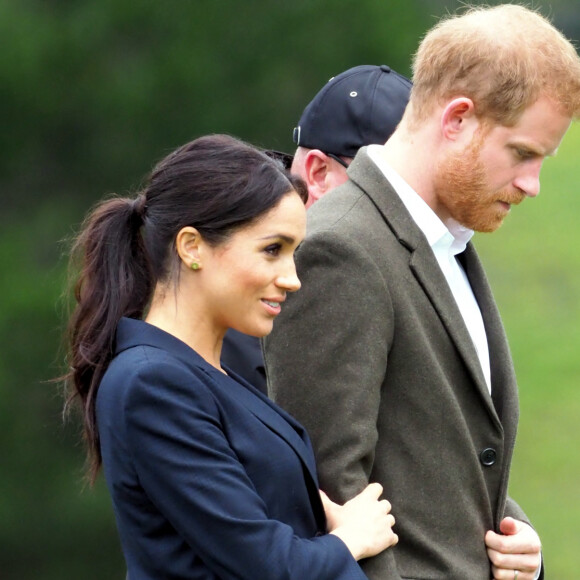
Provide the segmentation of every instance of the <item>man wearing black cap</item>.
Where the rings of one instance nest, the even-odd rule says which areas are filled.
[[[411,82],[386,65],[360,65],[347,70],[330,79],[306,107],[293,134],[293,140],[298,145],[294,156],[276,152],[270,153],[280,158],[291,171],[303,178],[307,185],[309,194],[307,208],[331,190],[347,180],[346,169],[361,146],[373,144],[383,144],[394,131],[402,117],[410,95]],[[232,329],[228,331],[224,340],[221,359],[224,364],[263,392],[267,391],[265,369],[259,340]]]
[[[331,190],[347,180],[346,169],[360,148],[365,145],[384,143],[394,131],[402,117],[409,99],[411,84],[409,80],[385,65],[361,65],[350,69],[330,79],[305,109],[293,134],[293,140],[298,145],[291,168],[292,172],[298,174],[306,181],[309,192],[308,207]]]

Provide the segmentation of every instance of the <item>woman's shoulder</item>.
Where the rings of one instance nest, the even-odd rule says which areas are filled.
[[[126,404],[133,404],[138,400],[147,400],[153,401],[170,398],[186,398],[190,400],[213,399],[212,390],[212,381],[203,365],[192,353],[191,360],[185,360],[171,352],[151,345],[135,345],[117,354],[111,362],[104,376],[99,389],[99,398],[111,397],[124,399]]]

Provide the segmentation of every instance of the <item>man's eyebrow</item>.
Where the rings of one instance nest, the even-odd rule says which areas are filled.
[[[531,155],[539,157],[554,157],[557,152],[557,148],[551,151],[549,150],[542,150],[542,149],[526,143],[512,142],[512,148],[522,150]]]

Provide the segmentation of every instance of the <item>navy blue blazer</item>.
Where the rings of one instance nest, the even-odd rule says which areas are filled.
[[[261,348],[260,340],[256,337],[247,335],[233,329],[229,329],[224,338],[221,355],[221,362],[263,393],[267,395],[267,386],[265,364]]]
[[[239,376],[222,374],[181,341],[146,322],[124,318],[118,324],[114,357],[100,385],[96,409],[105,476],[111,496],[130,580],[240,579],[359,580],[367,578],[340,538],[325,533],[325,520],[310,441],[302,426]]]

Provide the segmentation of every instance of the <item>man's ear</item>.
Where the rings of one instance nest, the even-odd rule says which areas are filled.
[[[201,236],[197,229],[190,226],[188,226],[181,229],[178,233],[175,240],[176,250],[181,260],[185,267],[196,270],[201,268],[202,264],[201,246],[204,244]]]
[[[328,190],[329,186],[327,181],[327,177],[330,169],[330,159],[326,154],[319,150],[313,149],[308,152],[305,161],[305,175],[310,199],[314,202],[321,198]]]
[[[450,141],[459,141],[466,138],[469,141],[478,124],[473,101],[466,97],[458,97],[447,103],[443,111],[441,118],[441,130],[443,138]]]

